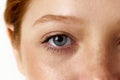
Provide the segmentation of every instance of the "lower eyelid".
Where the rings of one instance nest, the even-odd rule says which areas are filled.
[[[71,44],[71,45],[63,47],[56,47],[52,46],[48,43],[44,43],[43,45],[46,50],[49,51],[51,52],[49,53],[58,53],[56,54],[60,53],[64,53],[62,54],[66,53],[70,53],[70,54],[75,52],[77,49],[77,45],[74,43]]]

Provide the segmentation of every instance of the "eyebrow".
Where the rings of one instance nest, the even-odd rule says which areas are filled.
[[[59,15],[55,15],[47,14],[49,15],[45,15],[41,17],[37,20],[35,21],[34,25],[38,24],[39,23],[44,23],[52,21],[55,21],[65,23],[75,23],[79,21],[79,23],[83,23],[83,20],[81,19],[79,19],[74,16],[65,16]]]

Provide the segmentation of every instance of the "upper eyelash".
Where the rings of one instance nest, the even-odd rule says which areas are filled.
[[[59,36],[59,35],[66,36],[65,34],[56,34],[49,36],[45,38],[46,39],[41,42],[43,43],[48,42],[52,37]],[[69,36],[68,35],[68,37],[69,37]],[[70,36],[70,38],[71,38],[71,37]]]
[[[50,32],[42,36],[41,43],[45,43],[46,42],[52,37],[56,36],[57,35],[61,35],[66,36],[70,38],[74,41],[76,41],[77,44],[79,42],[77,38],[76,37],[71,35],[69,32],[59,31],[53,31],[51,32]]]

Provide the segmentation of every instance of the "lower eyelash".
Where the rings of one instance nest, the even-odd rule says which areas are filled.
[[[70,53],[70,54],[75,52],[77,49],[77,45],[76,44],[72,44],[72,45],[66,47],[60,48],[59,47],[57,48],[54,47],[49,45],[50,44],[45,43],[44,45],[43,43],[44,46],[47,50],[48,51],[53,54],[55,53],[60,54],[58,53],[62,54],[60,53],[64,54],[65,52],[65,54]]]
[[[47,51],[52,51],[52,53],[60,53],[67,52],[71,49],[69,47],[65,48],[56,48],[56,49],[52,47],[47,47]]]

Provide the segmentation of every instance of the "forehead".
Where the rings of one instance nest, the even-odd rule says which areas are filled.
[[[74,16],[79,18],[79,17],[86,20],[91,21],[95,22],[93,23],[97,23],[99,22],[104,24],[104,22],[109,23],[113,22],[113,21],[117,22],[115,21],[119,22],[120,16],[120,0],[32,0],[25,15],[25,16],[24,20],[28,20],[32,22],[36,20],[42,16],[49,14],[58,15],[70,16]]]
[[[78,13],[78,11],[80,12],[89,11],[89,14],[94,14],[94,13],[106,11],[107,12],[111,12],[113,13],[117,11],[120,11],[120,0],[32,0],[30,6],[30,7],[35,9],[35,8],[40,10],[41,11],[47,11],[45,10],[49,11],[56,10],[56,12],[58,12],[62,11],[66,12],[66,14],[70,12],[74,11],[75,14],[76,10]]]

